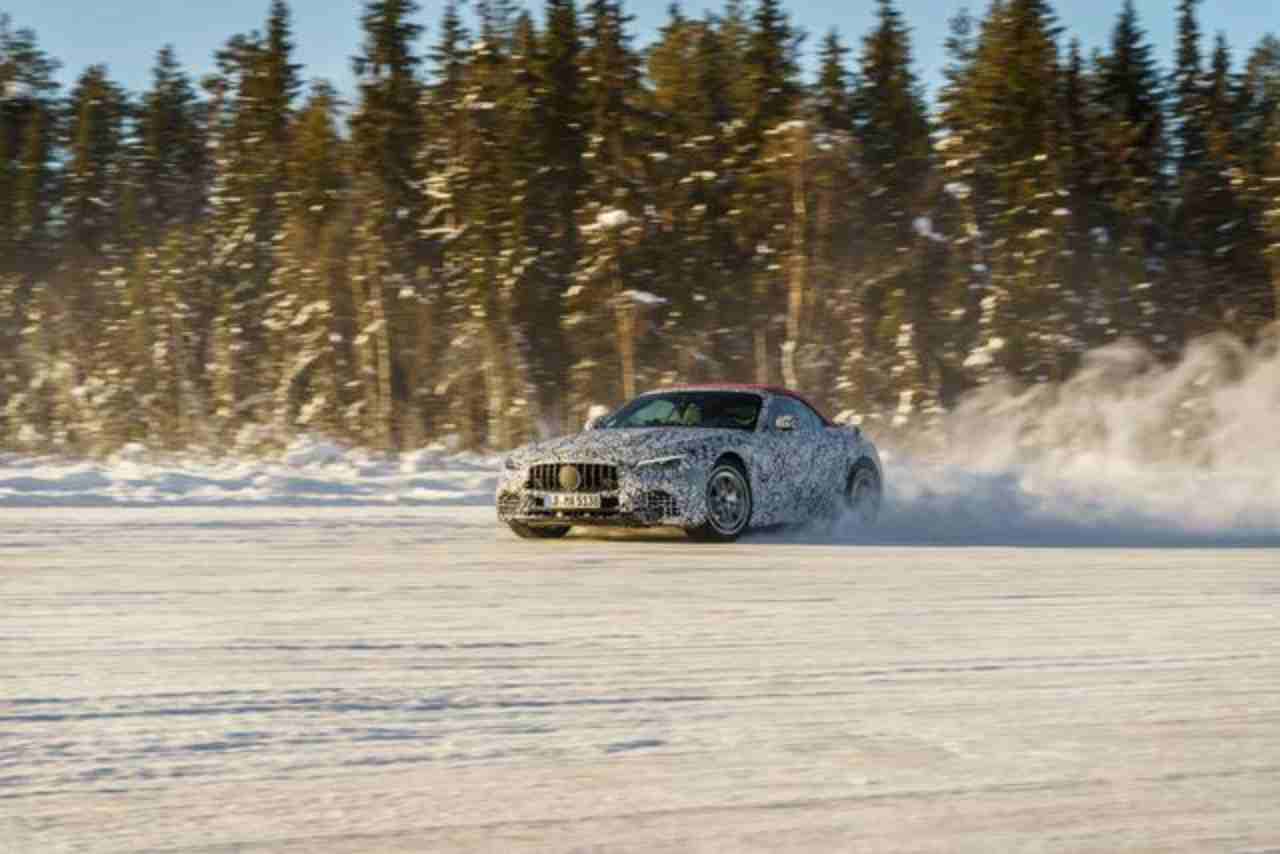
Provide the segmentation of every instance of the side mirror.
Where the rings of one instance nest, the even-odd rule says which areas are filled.
[[[780,432],[791,432],[795,430],[797,426],[796,418],[792,415],[780,415],[775,422],[775,429]]]
[[[598,429],[603,421],[605,420],[606,416],[602,415],[596,415],[587,420],[583,428],[584,432]]]

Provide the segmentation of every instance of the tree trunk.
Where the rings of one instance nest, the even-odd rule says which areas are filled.
[[[352,277],[357,320],[355,342],[365,406],[364,419],[366,436],[376,448],[391,449],[394,445],[394,403],[392,399],[392,374],[391,351],[382,277],[383,267],[380,247],[368,246],[376,237],[366,234],[365,253],[361,266]]]
[[[506,294],[500,282],[494,253],[485,261],[484,298],[484,348],[487,427],[487,442],[490,448],[505,450],[511,447],[510,416],[511,393],[508,373],[513,356],[507,345],[509,317]]]
[[[412,339],[405,352],[406,380],[408,399],[406,410],[403,440],[407,447],[417,447],[424,443],[430,427],[427,423],[429,412],[428,402],[432,385],[434,366],[431,343],[434,332],[434,322],[433,307],[425,294],[418,288],[412,309]],[[427,279],[426,272],[419,272],[419,284]]]
[[[809,286],[808,210],[807,197],[806,167],[808,159],[808,129],[801,127],[793,131],[795,135],[791,163],[792,227],[791,265],[788,288],[787,340],[783,343],[781,364],[784,383],[792,388],[800,388],[796,357],[802,339],[806,298]]]
[[[625,283],[620,260],[621,246],[615,237],[613,243],[613,297],[617,346],[620,362],[623,399],[630,400],[636,396],[636,307],[635,300],[625,293]]]
[[[625,400],[630,400],[636,396],[636,307],[635,302],[622,297],[615,310],[616,325],[619,342],[623,396]]]
[[[371,289],[370,300],[370,312],[374,330],[371,343],[376,367],[376,382],[374,418],[373,424],[375,440],[380,447],[391,450],[395,445],[395,408],[393,396],[390,330],[385,305],[385,292],[380,278]]]
[[[754,287],[753,336],[753,351],[756,382],[765,385],[770,383],[770,364],[768,340],[769,306],[769,290],[766,273],[757,273]]]
[[[499,321],[487,320],[485,327],[485,369],[486,407],[488,426],[488,445],[493,449],[505,450],[511,447],[509,431],[509,409],[510,393],[505,362],[508,357],[502,342],[502,335],[499,329]]]

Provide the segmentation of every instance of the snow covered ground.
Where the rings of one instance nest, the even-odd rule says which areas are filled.
[[[165,456],[131,445],[102,461],[28,457],[0,454],[0,507],[99,506],[343,506],[367,505],[446,506],[492,504],[499,458],[448,452],[441,446],[402,455],[378,454],[313,438],[301,438],[276,457],[214,456],[190,452]]]
[[[607,535],[529,544],[498,528],[491,500],[500,458],[450,454],[442,447],[394,458],[302,438],[271,460],[149,454],[131,447],[102,462],[0,455],[0,854],[59,852],[780,851],[1280,851],[1280,358],[1209,340],[1172,368],[1121,345],[1096,352],[1068,384],[1013,393],[992,386],[947,416],[938,429],[887,449],[888,504],[874,535],[766,532],[733,546],[694,546],[675,535]]]
[[[1262,851],[1280,848],[1280,551],[1263,548],[1020,548],[1023,534],[1066,546],[1079,531],[1059,516],[1049,525],[1020,488],[1004,545],[992,519],[965,545],[966,525],[907,518],[908,502],[887,520],[886,545],[868,546],[774,533],[733,546],[694,547],[673,536],[572,537],[563,543],[525,543],[495,528],[482,466],[370,463],[372,476],[341,473],[344,461],[230,467],[192,488],[151,468],[117,480],[120,468],[5,462],[10,504],[57,492],[74,507],[0,507],[0,852],[465,851]],[[354,491],[296,490],[291,478],[325,464]],[[1112,527],[1140,546],[1150,529]],[[177,493],[191,506],[159,507]],[[105,498],[136,506],[94,507]],[[239,506],[213,506],[233,493]]]

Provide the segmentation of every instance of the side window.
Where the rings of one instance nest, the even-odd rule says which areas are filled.
[[[822,428],[822,421],[808,406],[792,398],[780,396],[774,399],[774,412],[773,419],[774,423],[779,416],[786,415],[792,416],[796,422],[796,430],[803,432],[816,432]]]
[[[796,407],[794,401],[787,397],[779,396],[774,398],[770,426],[774,426],[780,417],[788,416],[794,419],[797,431],[806,430],[806,425],[803,416]]]
[[[776,424],[779,418],[784,415],[790,414],[786,407],[787,399],[782,397],[773,397],[770,403],[769,408],[768,420],[766,426],[768,430],[772,431],[776,430]]]
[[[813,432],[820,431],[824,426],[821,418],[807,405],[799,401],[791,401],[801,414],[801,421],[802,425],[801,429]]]
[[[668,422],[675,411],[674,405],[669,400],[661,399],[640,408],[629,420],[632,424],[637,425]]]

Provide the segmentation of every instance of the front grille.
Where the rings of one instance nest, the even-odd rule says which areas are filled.
[[[644,494],[643,499],[643,505],[648,515],[661,519],[677,517],[679,513],[678,503],[675,497],[669,493],[662,491],[651,491]]]
[[[550,463],[531,466],[527,488],[538,492],[559,493],[567,492],[593,494],[618,491],[618,468],[614,465],[591,463]],[[567,488],[562,481],[562,473],[563,469],[573,469],[576,473],[577,486],[572,489]]]

